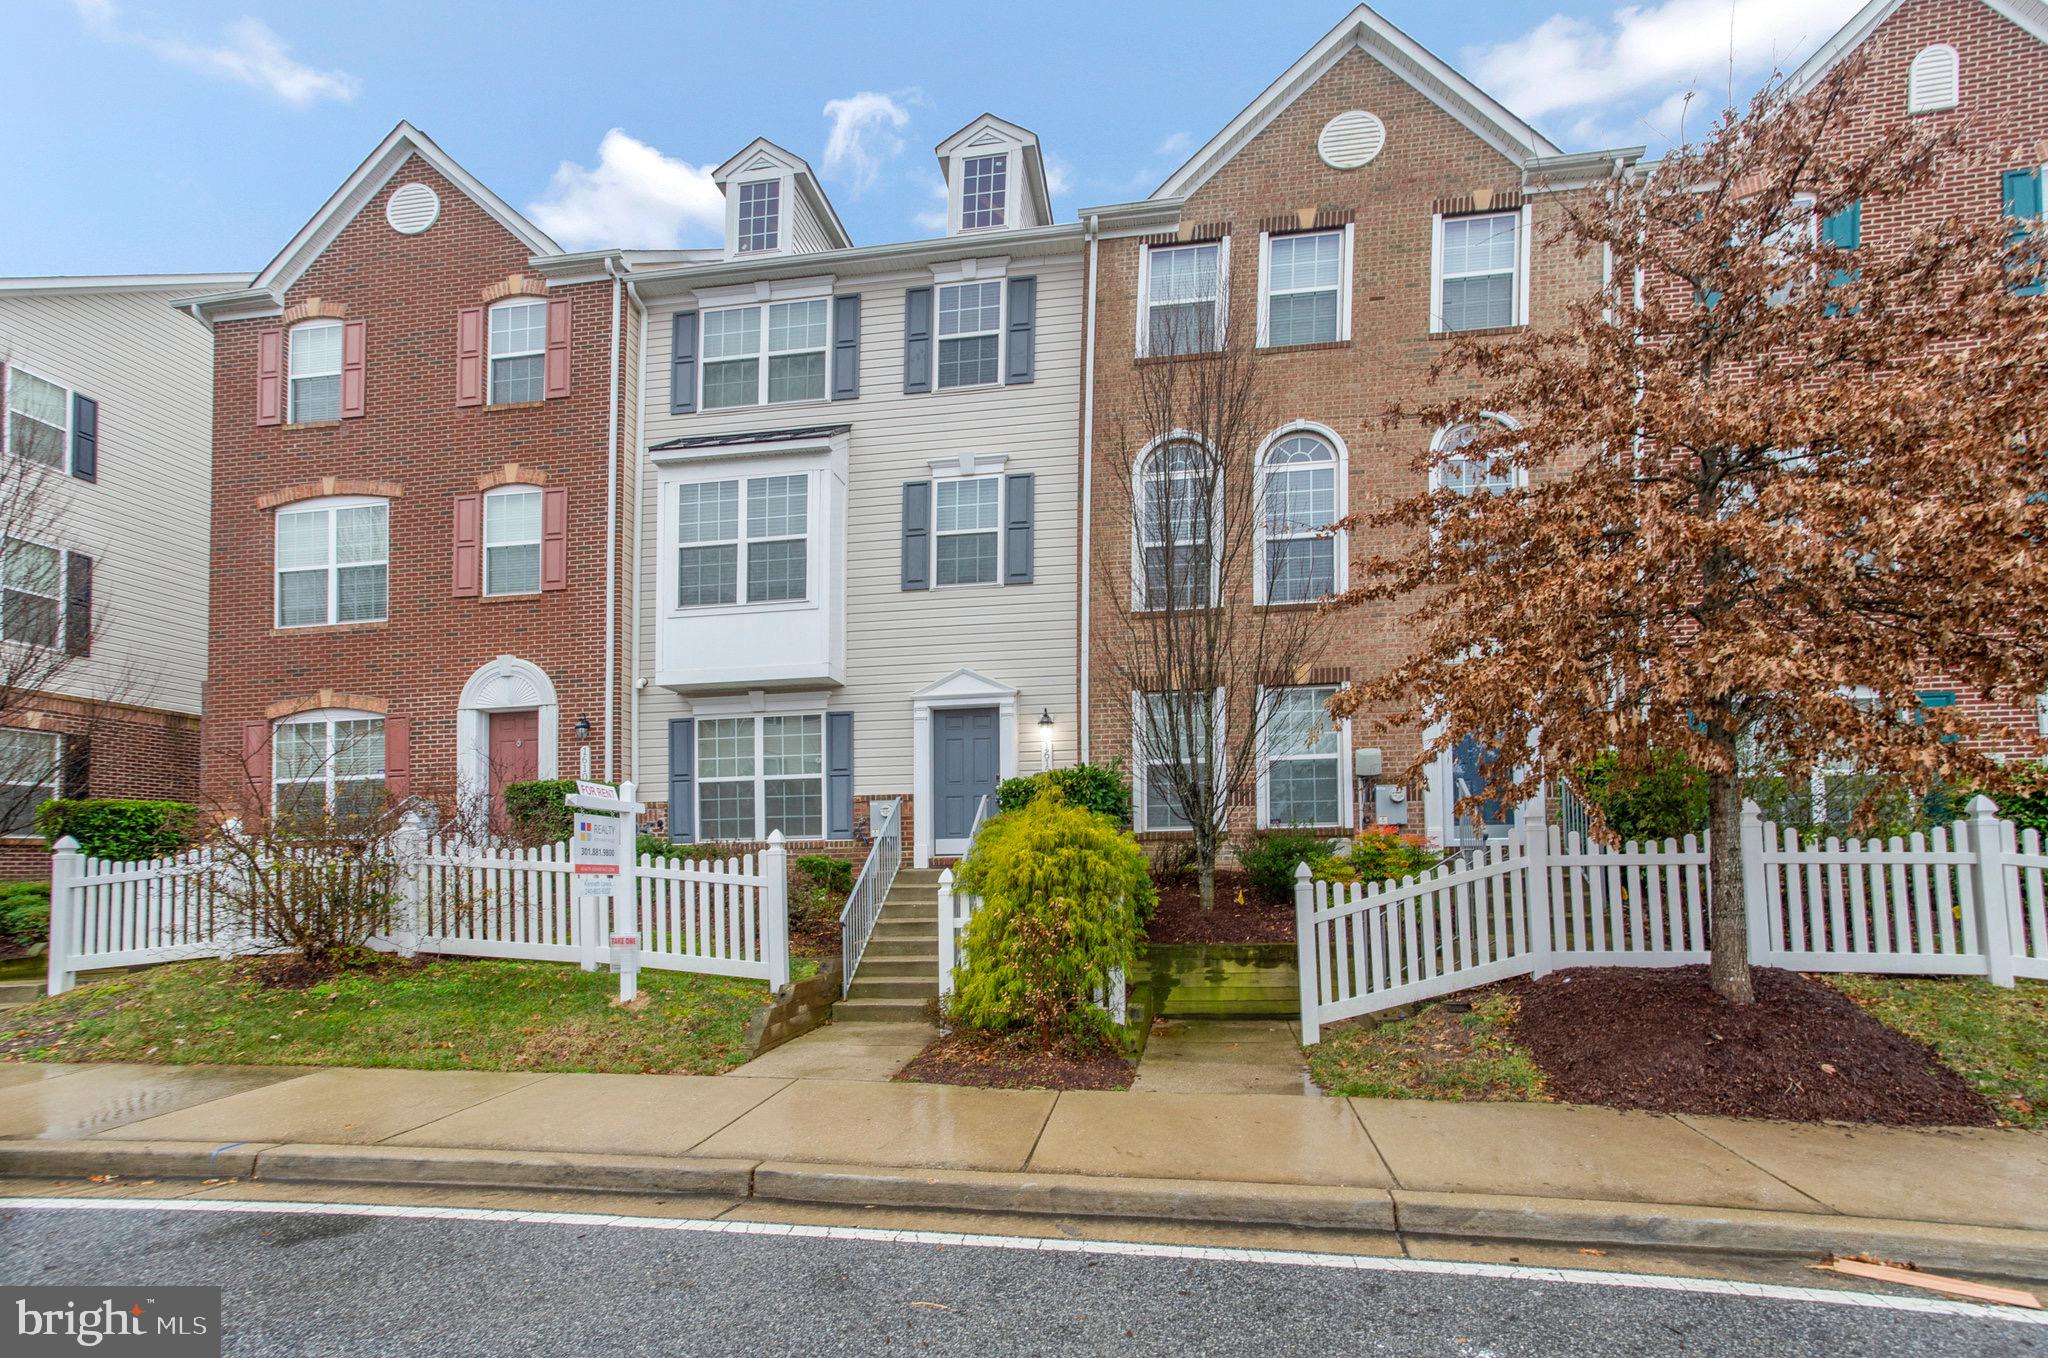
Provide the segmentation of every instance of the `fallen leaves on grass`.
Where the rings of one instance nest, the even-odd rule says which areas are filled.
[[[1357,1097],[1440,1099],[1462,1101],[1539,1101],[1546,1098],[1541,1072],[1511,1037],[1518,1003],[1510,989],[1494,988],[1422,1007],[1406,1018],[1341,1025],[1324,1033],[1322,1042],[1310,1050],[1310,1070],[1319,1085],[1332,1094]]]

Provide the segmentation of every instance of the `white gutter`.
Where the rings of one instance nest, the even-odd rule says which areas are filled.
[[[613,782],[614,767],[617,659],[617,578],[619,488],[618,461],[619,427],[621,308],[622,278],[614,261],[608,257],[604,266],[612,281],[612,302],[607,429],[607,507],[605,564],[604,713],[603,782]]]
[[[1096,314],[1099,216],[1091,213],[1086,222],[1088,249],[1086,286],[1083,423],[1081,449],[1080,586],[1078,696],[1079,761],[1086,764],[1090,759],[1091,634],[1092,446],[1095,385]]]
[[[643,456],[637,438],[632,453],[634,463],[632,512],[635,517],[635,555],[632,567],[632,614],[629,631],[631,649],[628,672],[632,676],[629,691],[628,763],[638,787],[640,780],[638,752],[640,706],[643,681],[639,675],[642,597],[642,573],[638,564],[644,556],[644,545],[639,542],[640,523],[638,518],[643,502],[642,476]],[[648,390],[649,335],[646,302],[640,298],[634,279],[628,278],[626,285],[629,299],[640,309],[642,317],[639,350],[639,372],[636,393],[636,413],[645,410]]]

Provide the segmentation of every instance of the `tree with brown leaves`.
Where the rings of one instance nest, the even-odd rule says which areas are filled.
[[[1712,985],[1731,1003],[1752,1000],[1738,841],[1741,769],[1756,754],[1796,770],[1844,760],[1896,787],[1999,777],[1964,707],[1921,708],[1917,684],[1936,671],[1974,692],[2031,695],[2048,686],[2048,602],[2038,549],[2048,531],[2048,298],[2039,297],[2040,239],[2009,220],[1947,221],[1865,246],[1850,222],[1902,220],[1901,203],[1935,176],[1952,144],[1856,119],[1853,62],[1794,99],[1772,87],[1706,138],[1566,209],[1569,243],[1610,259],[1611,289],[1578,301],[1558,329],[1452,343],[1437,368],[1471,394],[1394,414],[1399,423],[1475,430],[1470,441],[1424,460],[1485,468],[1490,495],[1440,490],[1405,501],[1383,517],[1407,549],[1371,561],[1353,598],[1408,600],[1415,652],[1375,681],[1338,695],[1340,712],[1394,703],[1403,719],[1441,721],[1417,765],[1473,733],[1504,754],[1490,765],[1487,796],[1520,799],[1612,749],[1625,773],[1680,753],[1708,775],[1712,846]]]

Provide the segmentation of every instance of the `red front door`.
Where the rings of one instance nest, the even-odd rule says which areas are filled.
[[[533,711],[519,712],[494,712],[489,715],[489,749],[492,814],[495,819],[503,814],[503,789],[508,783],[535,779],[538,775],[538,713]]]

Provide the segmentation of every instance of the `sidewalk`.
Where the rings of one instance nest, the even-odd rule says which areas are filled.
[[[827,1079],[439,1072],[401,1070],[0,1064],[0,1174],[38,1177],[103,1174],[305,1182],[713,1193],[778,1201],[1209,1221],[1565,1244],[1697,1247],[1751,1253],[1863,1252],[2020,1278],[2048,1278],[2048,1135],[2011,1131],[1815,1127],[1550,1105],[1464,1105],[1253,1094],[1026,1092]]]

